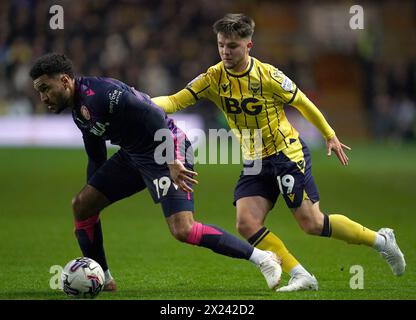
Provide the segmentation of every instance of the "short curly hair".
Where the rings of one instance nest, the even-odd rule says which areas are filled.
[[[63,54],[53,53],[49,53],[42,56],[36,60],[30,71],[30,77],[34,80],[43,75],[54,75],[62,73],[66,74],[73,79],[74,77],[73,66],[71,60]]]
[[[227,36],[231,36],[235,34],[242,38],[247,38],[252,36],[254,32],[255,24],[253,19],[243,14],[230,14],[226,14],[226,15],[214,23],[213,28],[215,34],[221,33]]]

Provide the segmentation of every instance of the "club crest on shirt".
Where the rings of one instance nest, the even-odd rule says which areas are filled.
[[[81,114],[86,120],[90,120],[91,118],[90,112],[89,111],[86,106],[82,105],[80,110]]]
[[[229,83],[223,83],[219,86],[221,87],[221,91],[222,93],[226,93],[229,89],[230,87]]]
[[[260,83],[256,81],[254,82],[250,82],[249,86],[249,90],[252,91],[253,94],[257,94],[259,92],[260,88]]]

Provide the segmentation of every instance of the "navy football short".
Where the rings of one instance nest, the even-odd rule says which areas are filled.
[[[282,152],[262,159],[262,165],[261,172],[256,175],[245,175],[242,170],[234,192],[234,206],[239,199],[252,196],[261,196],[270,200],[274,205],[281,193],[286,203],[289,208],[299,208],[303,200],[308,199],[315,203],[319,200],[319,194],[311,172],[311,166],[312,164],[309,150],[304,142],[300,138],[297,142],[299,146],[298,150],[294,149],[296,154],[293,158],[298,161],[293,161]],[[249,164],[244,164],[245,168]]]
[[[194,201],[193,194],[184,192],[174,184],[170,177],[170,173],[167,164],[159,165],[154,161],[153,154],[145,155],[136,154],[120,149],[98,169],[90,179],[88,183],[106,196],[109,200],[112,203],[130,196],[147,188],[149,191],[155,203],[161,203],[165,217],[181,211],[190,211],[194,212]],[[180,155],[180,160],[184,162],[187,169],[193,170],[192,162],[187,162],[188,158]],[[187,143],[188,154],[192,154],[190,145]]]

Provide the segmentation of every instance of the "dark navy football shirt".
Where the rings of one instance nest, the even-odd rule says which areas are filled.
[[[168,118],[165,111],[153,103],[148,95],[140,92],[120,81],[112,78],[96,77],[76,77],[75,82],[75,95],[74,99],[75,105],[72,111],[73,120],[82,132],[86,151],[89,157],[88,172],[88,179],[106,159],[106,150],[105,141],[109,139],[111,143],[119,146],[124,150],[131,153],[153,156],[154,151],[160,142],[154,140],[155,132],[159,129],[169,129],[172,133],[173,141],[176,145],[178,135],[185,135],[175,125],[172,119]]]

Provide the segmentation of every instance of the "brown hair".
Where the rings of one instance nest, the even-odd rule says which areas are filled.
[[[213,25],[213,29],[216,34],[221,33],[226,36],[230,36],[236,34],[242,38],[247,38],[252,36],[254,32],[255,22],[249,17],[243,14],[226,14],[224,17],[216,21]]]

